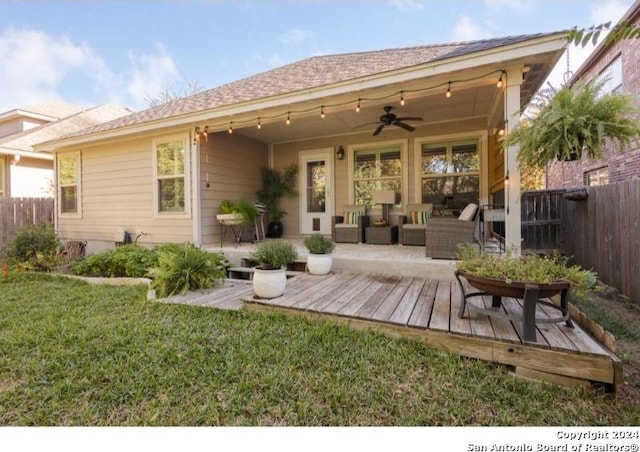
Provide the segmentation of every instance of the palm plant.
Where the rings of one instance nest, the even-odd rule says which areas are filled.
[[[637,118],[638,110],[633,104],[633,96],[616,93],[601,94],[606,78],[572,87],[564,86],[559,90],[541,94],[541,100],[535,116],[524,120],[512,130],[503,142],[504,146],[516,144],[520,146],[518,161],[521,167],[543,167],[554,159],[563,160],[576,160],[585,157],[596,160],[602,158],[604,145],[610,142],[617,151],[624,151],[630,148],[634,140],[640,137],[640,124]]]

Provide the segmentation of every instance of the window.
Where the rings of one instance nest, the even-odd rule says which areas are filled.
[[[59,193],[59,208],[61,214],[80,214],[79,203],[80,181],[80,152],[58,154],[57,170]]]
[[[623,82],[622,77],[622,60],[621,56],[617,56],[600,74],[600,78],[605,78],[607,79],[602,89],[602,94],[617,93],[622,92],[622,86]]]
[[[393,146],[377,149],[356,150],[354,154],[354,175],[353,179],[354,195],[355,204],[362,205],[373,206],[373,194],[378,191],[385,190],[393,190],[396,194],[396,205],[401,204],[402,188],[402,154],[400,146]]]
[[[155,175],[156,177],[156,196],[157,200],[156,207],[158,213],[178,213],[182,214],[187,212],[186,195],[186,155],[187,147],[185,138],[181,136],[157,140],[154,144]]]
[[[609,176],[608,167],[604,167],[588,171],[584,173],[584,184],[587,186],[594,186],[605,185],[609,183]]]
[[[462,208],[470,202],[478,202],[479,194],[479,167],[478,146],[477,139],[451,142],[439,143],[423,143],[421,150],[421,185],[422,203],[444,204],[450,208]]]

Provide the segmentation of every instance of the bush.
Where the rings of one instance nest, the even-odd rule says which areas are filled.
[[[121,277],[147,277],[148,269],[156,265],[158,260],[157,251],[132,244],[127,244],[102,253],[94,254],[81,261],[72,263],[72,270],[74,274],[86,276]]]
[[[149,275],[154,279],[151,286],[155,290],[158,297],[162,298],[189,291],[214,287],[225,279],[227,269],[229,265],[225,257],[220,253],[209,253],[198,248],[191,244],[185,244],[178,247],[166,247],[157,251],[158,257],[157,266],[149,270]]]
[[[303,243],[310,253],[315,254],[329,254],[334,250],[335,246],[334,242],[330,239],[321,234],[314,234],[304,238]]]
[[[256,250],[250,254],[250,258],[266,269],[280,269],[296,261],[298,256],[295,248],[291,243],[279,241],[269,240],[267,241],[261,242],[256,246]]]
[[[24,226],[18,230],[14,236],[10,239],[4,248],[3,253],[4,258],[11,264],[21,267],[27,270],[44,271],[49,271],[57,265],[59,261],[58,254],[60,243],[56,236],[52,226],[46,223],[42,223],[34,226]]]

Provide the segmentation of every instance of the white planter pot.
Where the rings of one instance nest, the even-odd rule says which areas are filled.
[[[252,282],[255,295],[260,298],[268,299],[278,297],[284,293],[286,285],[286,276],[285,269],[273,270],[262,270],[258,268],[255,268]]]
[[[230,226],[231,225],[238,225],[242,223],[242,218],[241,214],[237,214],[231,213],[233,214],[217,214],[216,217],[217,220],[224,225]]]
[[[332,265],[332,254],[313,254],[309,253],[307,261],[307,268],[310,273],[316,275],[325,275],[329,273],[331,269]]]

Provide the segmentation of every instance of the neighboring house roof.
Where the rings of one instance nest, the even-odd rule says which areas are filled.
[[[49,121],[53,121],[61,119],[83,111],[83,107],[60,101],[51,101],[49,102],[41,103],[14,109],[6,112],[0,113],[0,122],[19,117],[28,117],[42,119]]]
[[[282,95],[358,79],[391,71],[462,56],[557,34],[558,33],[544,33],[491,39],[476,41],[414,47],[313,57],[296,62],[174,101],[67,135],[62,138],[70,138],[112,130],[195,113],[219,107]]]
[[[578,69],[569,82],[569,85],[576,83],[599,59],[603,54],[612,44],[608,44],[603,39]],[[631,24],[636,24],[640,22],[640,0],[636,0],[632,6],[627,11],[616,25],[618,25],[623,22],[627,22]]]
[[[21,132],[0,138],[0,154],[7,153],[12,154],[19,153],[28,153],[33,152],[33,146],[39,143],[56,139],[79,130],[85,129],[110,120],[130,114],[130,110],[116,104],[106,104],[83,111],[82,110],[62,119],[44,124],[40,126]]]

